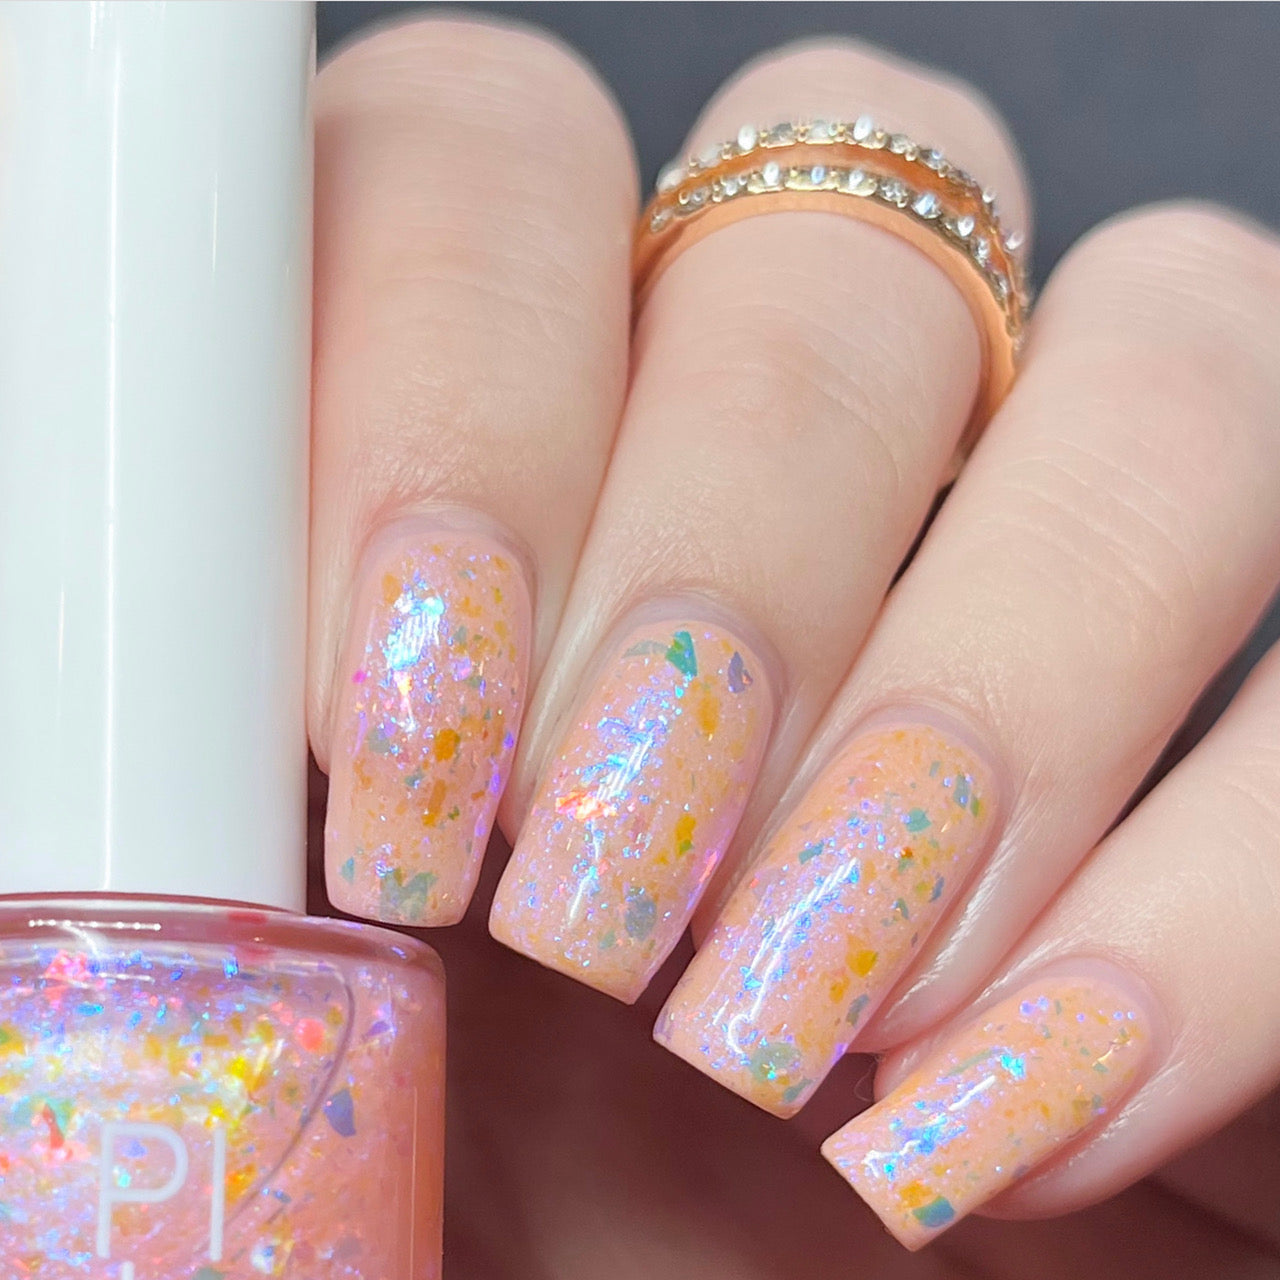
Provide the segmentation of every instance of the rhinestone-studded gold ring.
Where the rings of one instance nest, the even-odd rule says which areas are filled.
[[[660,275],[678,254],[709,233],[740,218],[781,211],[828,210],[867,221],[909,241],[936,263],[959,289],[976,321],[982,343],[982,375],[978,397],[957,454],[963,458],[1013,383],[1029,299],[1018,251],[1021,237],[1002,228],[994,195],[936,150],[882,129],[866,115],[851,123],[793,122],[762,129],[744,125],[733,141],[711,146],[695,157],[668,165],[659,175],[656,192],[639,221],[633,253],[633,278],[637,310],[642,306]]]

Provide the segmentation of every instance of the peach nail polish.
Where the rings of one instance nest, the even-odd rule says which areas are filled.
[[[1119,988],[1096,978],[1073,979],[1055,976],[1030,985],[993,1007],[952,1039],[891,1094],[827,1139],[822,1151],[903,1245],[915,1250],[1017,1180],[1061,1146],[1111,1114],[1131,1091],[1149,1055],[1151,1035],[1145,1014]]]
[[[746,879],[738,886],[666,1005],[654,1034],[668,1049],[762,1108],[785,1117],[800,1109],[910,963],[917,947],[952,901],[990,840],[994,813],[991,772],[970,747],[930,723],[874,729],[853,741],[829,764],[773,837]]]
[[[490,926],[495,938],[535,959],[629,1003],[636,999],[677,942],[742,813],[773,721],[772,695],[758,659],[746,644],[718,625],[679,621],[650,624],[628,636],[578,709],[541,784],[493,904]]]
[[[406,523],[366,568],[336,706],[326,838],[326,879],[331,902],[353,915],[413,926],[452,924],[462,917],[470,900],[514,751],[525,697],[530,605],[521,570],[513,556],[493,541],[471,533],[415,530]]]

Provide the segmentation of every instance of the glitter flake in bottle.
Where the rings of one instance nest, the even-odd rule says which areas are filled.
[[[443,1096],[443,985],[437,960],[421,944],[369,927],[294,918],[284,913],[112,899],[95,902],[51,900],[0,907],[0,1252],[7,1276],[96,1280],[433,1280],[438,1274]]]

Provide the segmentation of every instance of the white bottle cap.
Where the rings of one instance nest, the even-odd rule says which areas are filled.
[[[309,341],[313,6],[295,3],[36,3],[0,4],[0,894],[110,891],[232,899],[299,909],[304,905],[305,776],[304,689]]]

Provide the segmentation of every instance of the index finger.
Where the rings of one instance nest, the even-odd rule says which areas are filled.
[[[326,852],[327,883],[334,905],[363,916],[415,925],[452,923],[465,912],[510,763],[528,686],[555,626],[611,443],[625,379],[629,314],[628,237],[636,190],[627,135],[608,96],[579,61],[542,36],[488,23],[432,19],[381,33],[345,51],[321,73],[317,94],[317,259],[309,728],[317,758],[331,773]]]

